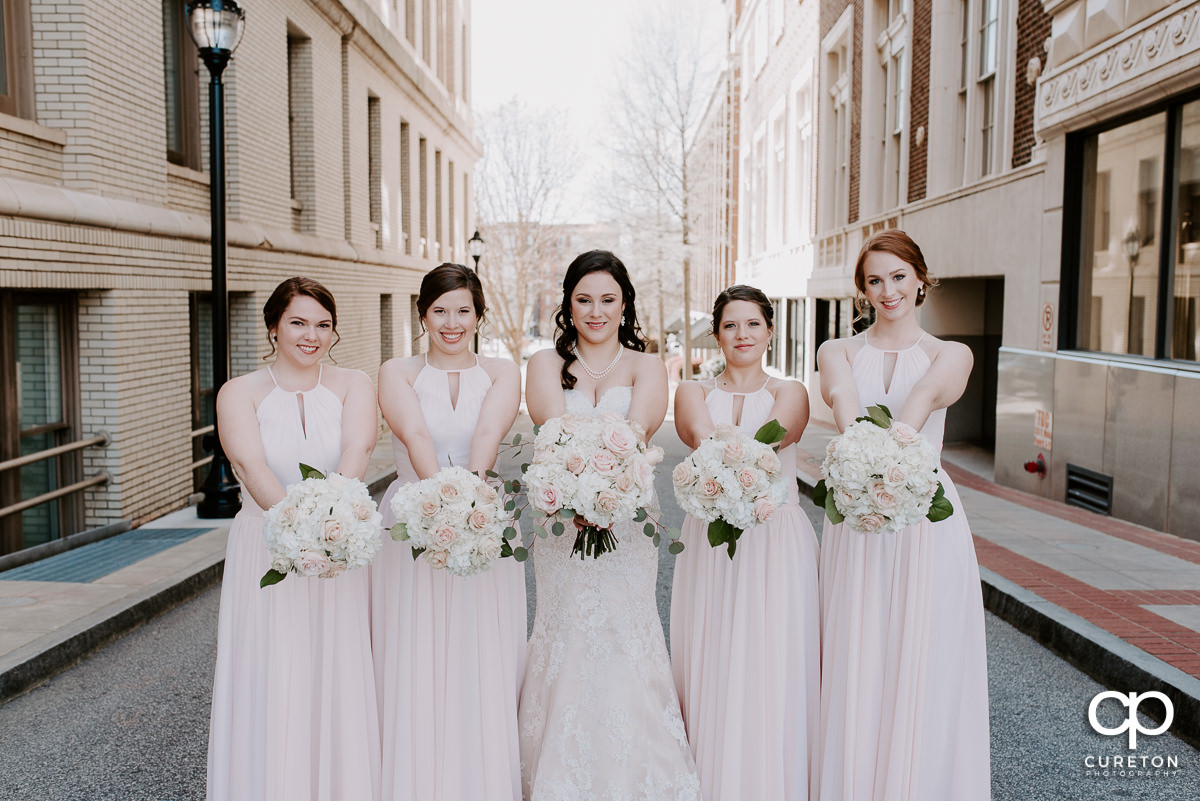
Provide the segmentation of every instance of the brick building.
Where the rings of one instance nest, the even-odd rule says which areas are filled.
[[[208,77],[187,34],[182,0],[139,4],[133,17],[92,2],[4,2],[0,134],[0,461],[105,434],[105,443],[0,472],[0,508],[103,474],[108,482],[0,518],[0,555],[121,519],[137,523],[185,505],[195,489],[196,432],[211,420],[208,289],[210,285],[206,105]],[[231,293],[232,375],[257,368],[267,348],[260,307],[279,280],[298,273],[329,285],[338,300],[341,341],[331,353],[339,364],[375,373],[380,360],[412,351],[412,303],[422,273],[443,260],[467,262],[466,241],[473,229],[472,178],[479,152],[469,111],[470,4],[447,0],[347,3],[336,0],[263,0],[248,8],[244,37],[225,75],[229,285]]]

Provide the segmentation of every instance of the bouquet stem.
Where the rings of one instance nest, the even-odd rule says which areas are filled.
[[[618,541],[610,529],[587,525],[579,527],[571,553],[571,558],[578,554],[582,560],[589,556],[596,558],[615,549]]]

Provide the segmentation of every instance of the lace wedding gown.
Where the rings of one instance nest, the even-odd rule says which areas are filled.
[[[615,551],[585,561],[570,556],[574,538],[570,532],[537,540],[534,550],[537,606],[519,712],[519,731],[523,787],[526,801],[700,801],[699,779],[687,742],[655,598],[658,552],[637,522],[614,526],[619,543]],[[632,387],[613,387],[602,395],[594,408],[580,392],[566,391],[568,413],[593,414],[606,411],[626,415],[632,398]]]

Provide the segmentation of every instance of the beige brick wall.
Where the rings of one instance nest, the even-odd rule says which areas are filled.
[[[0,123],[0,290],[72,290],[78,298],[81,437],[105,430],[113,439],[107,447],[84,452],[85,476],[106,469],[112,481],[85,496],[88,527],[128,517],[138,523],[184,505],[192,491],[189,293],[210,289],[207,174],[168,165],[166,155],[162,25],[158,4],[146,4],[139,18],[118,23],[102,4],[85,2],[41,3],[32,2],[36,120]],[[337,299],[341,340],[331,354],[338,364],[376,376],[388,329],[392,354],[410,352],[410,301],[424,272],[436,265],[415,245],[406,255],[401,224],[401,192],[407,200],[413,226],[418,225],[418,138],[427,138],[428,179],[432,182],[434,151],[453,163],[459,183],[479,156],[457,71],[450,90],[439,82],[436,71],[420,63],[422,24],[416,24],[416,47],[405,39],[406,22],[389,1],[349,5],[364,15],[357,20],[337,0],[265,0],[248,7],[245,37],[225,74],[231,361],[233,375],[263,368],[267,347],[261,309],[277,282],[300,273],[327,284]],[[289,172],[287,38],[290,31],[311,39],[311,153],[302,167],[311,181],[311,219],[303,234],[294,229]],[[367,93],[379,98],[381,146],[382,248],[376,248],[369,222]],[[443,188],[445,218],[463,230],[474,223],[464,192]],[[412,167],[407,186],[401,186],[400,122],[409,124]],[[201,151],[207,153],[207,72],[200,66]],[[390,323],[381,319],[381,295],[393,296]],[[436,190],[425,188],[431,229]]]

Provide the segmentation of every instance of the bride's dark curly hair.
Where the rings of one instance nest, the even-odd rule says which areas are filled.
[[[571,298],[578,283],[586,274],[602,271],[611,275],[620,287],[623,301],[623,314],[618,329],[618,340],[622,346],[643,353],[647,346],[637,319],[635,303],[636,293],[624,264],[611,252],[603,250],[592,250],[577,256],[568,267],[563,282],[563,296],[559,311],[555,315],[556,328],[555,349],[562,359],[561,382],[564,389],[573,389],[577,380],[567,369],[576,358],[573,349],[578,339],[578,333],[571,318]]]

